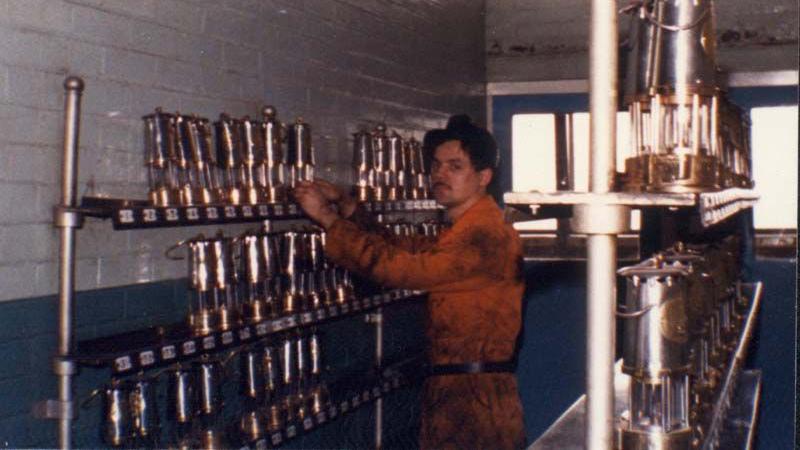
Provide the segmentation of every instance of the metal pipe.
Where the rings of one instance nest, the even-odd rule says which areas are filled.
[[[379,370],[382,364],[383,350],[383,309],[379,307],[373,315],[373,321],[375,324],[376,329],[375,332],[376,339],[375,354],[375,364]]]
[[[572,114],[556,114],[554,118],[555,126],[556,191],[570,191],[574,190],[574,162],[573,131],[573,122]]]
[[[573,119],[572,114],[555,114],[555,144],[556,176],[556,190],[561,191],[570,191],[574,190],[574,157],[573,134]],[[570,233],[569,219],[559,218],[557,221],[557,244],[562,247],[565,247]]]
[[[62,176],[62,215],[66,208],[74,208],[77,204],[77,175],[80,108],[80,99],[85,83],[78,77],[70,76],[63,82],[66,93],[65,106]],[[65,357],[69,355],[72,344],[72,322],[74,291],[75,235],[75,223],[61,223],[59,265],[59,307],[58,356]],[[62,405],[71,405],[73,401],[72,394],[72,374],[58,369],[58,398]],[[63,450],[71,447],[71,417],[62,415],[59,419],[59,445]]]
[[[58,356],[63,357],[67,356],[71,347],[72,327],[72,309],[74,298],[75,228],[65,227],[60,230],[61,238],[59,268],[59,305]],[[63,405],[69,405],[73,402],[72,389],[72,374],[66,373],[57,373],[58,383],[58,400]],[[59,448],[66,450],[71,448],[71,418],[60,416],[58,422]]]
[[[69,76],[64,83],[64,87],[66,92],[65,103],[65,111],[62,172],[62,204],[66,206],[77,206],[77,166],[80,117],[80,99],[84,86],[82,79],[74,76]]]
[[[590,232],[587,237],[587,367],[586,390],[587,396],[585,437],[587,450],[609,450],[613,448],[614,436],[614,409],[613,368],[615,344],[614,307],[616,296],[616,234],[595,234]],[[615,161],[618,56],[616,3],[605,0],[591,0],[590,80],[590,174],[589,185],[591,193],[607,193],[612,190],[616,170]]]
[[[591,125],[590,136],[592,148],[590,155],[590,191],[594,193],[605,193],[611,191],[615,174],[616,115],[618,102],[617,81],[617,62],[618,58],[617,39],[617,14],[614,3],[603,0],[592,0],[590,60],[590,109]]]
[[[375,363],[380,375],[383,355],[383,312],[381,307],[373,314],[373,321],[375,325],[375,337],[376,341],[375,350]],[[382,398],[378,398],[375,403],[375,449],[380,450],[382,447],[382,434],[383,412],[383,407]]]
[[[616,295],[616,279],[614,273],[616,254],[616,235],[588,235],[587,240],[588,279],[587,284],[587,364],[586,387],[587,397],[586,410],[586,450],[609,450],[613,448],[614,425],[614,414],[613,367],[615,344],[615,323],[613,314]]]

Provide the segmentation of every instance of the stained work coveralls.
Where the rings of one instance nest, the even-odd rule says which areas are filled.
[[[521,301],[524,289],[521,271],[521,244],[515,230],[503,221],[502,212],[488,194],[476,203],[436,238],[423,236],[393,237],[366,231],[370,228],[366,215],[356,212],[349,220],[339,219],[327,230],[327,254],[337,264],[389,287],[425,290],[429,292],[427,335],[430,344],[429,357],[432,365],[447,365],[477,362],[506,362],[514,357],[515,345],[521,324]],[[420,441],[421,448],[493,449],[522,448],[525,443],[522,412],[514,373],[481,373],[430,376],[424,384]]]

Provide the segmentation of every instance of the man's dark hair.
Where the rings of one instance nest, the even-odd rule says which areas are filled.
[[[492,135],[486,130],[474,124],[469,116],[465,114],[450,116],[445,128],[431,130],[426,133],[423,140],[423,148],[428,162],[432,159],[435,149],[444,142],[455,140],[460,142],[461,146],[467,154],[472,164],[477,171],[489,168],[496,172],[498,167],[499,157],[496,143]]]

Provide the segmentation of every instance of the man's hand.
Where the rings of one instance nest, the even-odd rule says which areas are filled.
[[[329,201],[318,186],[311,182],[299,181],[293,191],[293,196],[307,216],[318,223],[324,228],[328,228],[340,217],[331,206]]]
[[[347,218],[351,216],[357,207],[357,201],[349,195],[339,187],[327,181],[320,179],[315,179],[313,183],[324,197],[328,201],[337,203],[339,208],[339,212],[342,217]]]
[[[334,184],[322,179],[316,178],[313,182],[314,185],[324,197],[324,198],[330,202],[338,202],[346,195],[339,187]]]

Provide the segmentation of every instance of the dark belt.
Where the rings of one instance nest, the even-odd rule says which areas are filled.
[[[434,365],[429,368],[429,375],[433,376],[442,375],[470,374],[493,373],[514,373],[516,366],[515,361],[507,361],[503,362],[473,362],[457,364],[450,364]]]

